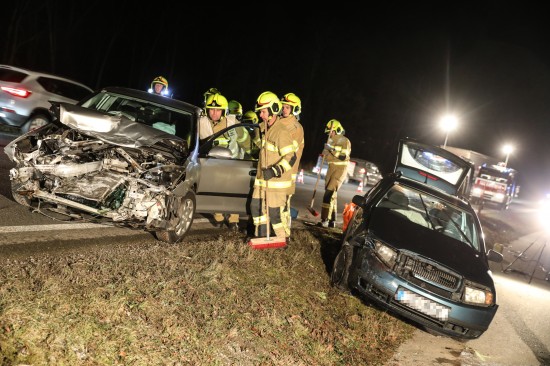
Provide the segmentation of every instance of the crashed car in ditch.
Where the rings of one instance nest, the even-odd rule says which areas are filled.
[[[15,201],[56,220],[84,221],[145,230],[154,233],[158,240],[173,243],[180,241],[190,229],[196,212],[204,213],[221,212],[248,214],[248,202],[258,160],[253,138],[243,141],[239,138],[243,131],[253,137],[257,132],[257,125],[239,124],[219,132],[204,141],[199,141],[197,121],[202,110],[198,107],[181,101],[127,88],[109,87],[97,91],[75,105],[64,103],[52,103],[52,111],[57,116],[53,122],[16,138],[5,147],[5,153],[16,166],[10,170],[12,195]],[[221,134],[225,134],[230,142],[227,147],[218,146],[213,142]]]
[[[486,247],[479,218],[466,198],[473,168],[470,163],[441,148],[421,143],[412,139],[402,139],[399,144],[397,161],[394,172],[385,176],[366,195],[356,195],[353,199],[356,209],[344,233],[341,248],[335,259],[331,273],[331,282],[338,288],[355,294],[367,302],[391,311],[428,329],[457,339],[472,339],[480,337],[488,328],[498,308],[495,287],[488,261],[502,262],[502,254]]]

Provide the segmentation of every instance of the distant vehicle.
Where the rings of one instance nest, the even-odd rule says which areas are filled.
[[[65,102],[74,104],[94,91],[91,88],[79,82],[59,76],[6,65],[0,65],[0,123],[12,129],[16,133],[25,133],[50,122],[54,119],[49,110],[51,105],[49,101]]]
[[[497,205],[500,209],[504,210],[508,208],[514,197],[517,197],[517,192],[520,190],[516,180],[517,176],[517,171],[513,169],[500,165],[491,165],[483,164],[480,169],[471,190],[471,198],[472,202],[477,204],[486,203]]]
[[[355,163],[353,172],[349,178],[351,180],[359,182],[363,182],[363,186],[374,186],[378,181],[382,179],[382,176],[379,169],[375,163],[362,159],[352,157],[350,160]]]
[[[252,137],[259,133],[258,125],[240,123],[222,130],[199,143],[198,124],[201,108],[188,103],[139,90],[116,87],[101,88],[75,105],[68,103],[56,103],[52,108],[56,117],[53,122],[15,138],[3,149],[15,166],[10,171],[12,195],[15,201],[49,217],[63,221],[79,220],[144,230],[153,233],[158,240],[170,243],[180,242],[191,227],[195,212],[210,213],[214,212],[248,214],[247,204],[256,174],[259,152],[255,147],[253,138],[241,141],[244,128]],[[229,141],[228,147],[216,146],[215,141],[222,133]],[[244,151],[250,151],[250,155],[245,157]]]
[[[502,262],[503,256],[492,249],[487,250],[479,218],[468,198],[470,177],[473,173],[473,164],[446,150],[409,139],[402,139],[399,144],[398,157],[393,173],[387,174],[366,194],[353,196],[352,202],[357,206],[342,238],[341,248],[334,261],[331,272],[331,282],[335,286],[385,310],[389,310],[434,331],[453,338],[472,339],[480,337],[488,328],[498,308],[495,286],[488,261]]]

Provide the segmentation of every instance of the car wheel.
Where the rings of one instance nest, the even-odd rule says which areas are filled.
[[[350,291],[348,281],[351,263],[352,263],[352,247],[344,243],[334,261],[333,267],[331,273],[331,284],[340,290],[348,292]]]
[[[21,186],[22,185],[13,181],[11,183],[12,196],[15,202],[16,202],[21,205],[25,206],[30,207],[30,200],[27,196],[17,193],[19,190]]]
[[[190,192],[183,197],[171,196],[166,204],[169,212],[168,217],[169,227],[174,229],[158,231],[155,234],[158,240],[168,243],[176,243],[183,239],[191,227],[195,213],[196,203],[194,193]]]
[[[50,119],[46,115],[42,114],[36,114],[31,117],[23,127],[22,130],[23,133],[30,131],[50,123]]]

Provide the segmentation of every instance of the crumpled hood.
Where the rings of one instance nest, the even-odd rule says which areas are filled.
[[[133,121],[123,116],[113,116],[100,113],[100,112],[79,106],[60,102],[59,117],[60,122],[85,134],[114,145],[133,148],[146,147],[152,146],[160,141],[170,144],[180,151],[186,151],[186,144],[184,140],[174,135],[169,134],[147,125]]]
[[[444,235],[434,230],[417,225],[407,220],[402,219],[388,212],[378,212],[370,217],[369,229],[375,236],[398,250],[406,250],[431,259],[463,275],[468,279],[493,288],[493,282],[488,272],[488,267],[483,258],[483,254],[476,251],[468,244]],[[472,265],[464,265],[468,263]]]

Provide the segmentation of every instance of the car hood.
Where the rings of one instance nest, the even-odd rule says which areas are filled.
[[[455,271],[470,280],[492,287],[493,282],[483,253],[478,252],[467,244],[442,234],[434,230],[420,226],[409,221],[397,217],[389,212],[378,212],[369,219],[369,229],[372,234],[395,249],[408,251],[430,259]]]
[[[149,147],[162,142],[170,145],[180,151],[186,151],[186,143],[183,139],[147,125],[133,121],[123,116],[114,116],[103,114],[94,110],[75,105],[59,103],[59,121],[65,125],[87,135],[91,136],[111,144],[123,147],[137,148],[142,147]]]

